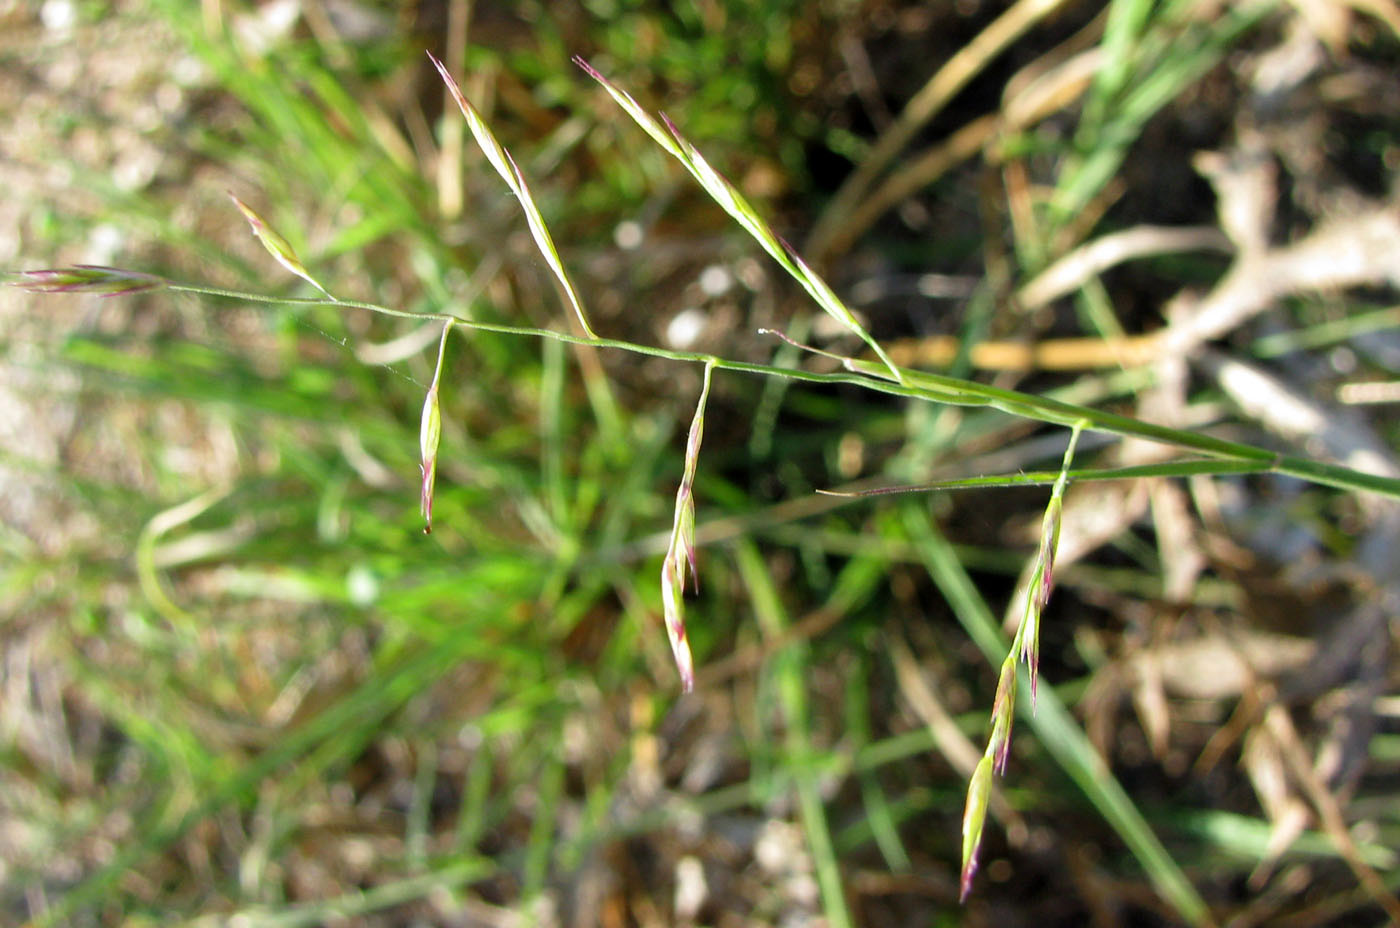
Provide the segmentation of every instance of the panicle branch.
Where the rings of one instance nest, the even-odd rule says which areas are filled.
[[[1037,692],[1039,663],[1039,629],[1041,615],[1048,601],[1053,584],[1053,566],[1059,539],[1063,495],[1068,484],[1070,468],[1080,432],[1090,424],[1084,419],[1073,424],[1069,442],[1043,520],[1040,540],[1025,592],[1025,611],[1001,668],[992,710],[991,731],[984,754],[970,781],[963,819],[963,854],[960,885],[960,899],[967,899],[978,864],[978,856],[994,774],[1004,776],[1008,763],[1016,694],[1018,660],[1024,660],[1027,665],[1033,711]]]

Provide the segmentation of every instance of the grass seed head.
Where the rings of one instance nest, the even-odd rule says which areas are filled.
[[[684,619],[684,608],[682,586],[683,563],[674,546],[663,562],[661,574],[661,586],[665,626],[684,692],[690,692],[694,686],[694,671],[692,654],[688,642]]]
[[[480,114],[467,98],[444,64],[428,51],[428,56],[460,110],[471,132],[490,163],[519,201],[525,213],[531,234],[540,252],[561,286],[585,334],[592,339],[597,337],[588,320],[579,295],[569,276],[523,174],[508,151],[500,142]]]
[[[514,187],[526,216],[528,226],[538,249],[558,281],[584,332],[590,338],[597,337],[590,324],[583,307],[579,294],[567,272],[556,246],[522,172],[509,153],[505,151],[505,157],[509,164],[515,180]]]
[[[424,534],[430,534],[432,530],[432,513],[437,455],[441,431],[441,418],[438,385],[434,383],[427,393],[422,413],[420,429],[420,443],[421,457],[420,466],[422,482],[420,506],[422,515],[425,521]]]
[[[695,540],[695,523],[693,494],[686,491],[684,500],[677,498],[677,521],[676,538],[680,554],[684,556],[684,561],[678,564],[680,589],[684,591],[686,583],[687,565],[692,589],[697,592],[699,588],[698,580],[697,555]]]
[[[1039,581],[1032,592],[1035,600],[1034,607],[1037,612],[1042,611],[1048,602],[1053,584],[1053,568],[1060,532],[1062,509],[1062,498],[1057,495],[1052,497],[1045,514],[1037,557],[1041,565]]]
[[[306,281],[330,299],[335,299],[307,270],[288,241],[271,227],[253,210],[231,191],[227,191],[229,196],[248,222],[254,235],[281,266],[290,272]]]
[[[711,382],[713,363],[706,363],[702,391],[688,434],[683,474],[677,492],[672,534],[662,566],[661,587],[666,626],[673,653],[681,676],[683,689],[688,692],[693,688],[693,662],[685,631],[683,597],[687,565],[697,590],[694,500],[694,481],[704,429],[704,413]]]
[[[436,464],[441,433],[440,384],[444,364],[446,343],[453,323],[449,320],[444,323],[433,381],[426,395],[420,423],[420,447],[421,459],[420,466],[422,481],[420,506],[425,523],[424,534],[430,534],[432,529],[432,512]]]
[[[609,81],[582,59],[575,56],[575,62],[604,87],[618,104],[659,144],[682,164],[712,199],[734,219],[796,280],[803,286],[822,308],[867,343],[888,369],[894,382],[903,383],[903,376],[881,347],[825,282],[791,247],[784,242],[736,187],[708,162],[698,148],[688,141],[677,126],[664,113],[657,119],[640,106],[630,95]]]
[[[1026,661],[1029,675],[1032,707],[1035,706],[1038,692],[1039,648],[1039,627],[1042,614],[1049,600],[1053,586],[1055,558],[1059,539],[1063,505],[1064,473],[1068,466],[1068,460],[1045,512],[1042,524],[1042,531],[1027,597],[1023,629],[1019,632],[1021,657]]]
[[[51,293],[80,292],[95,293],[107,297],[153,290],[165,286],[168,281],[158,276],[117,268],[92,265],[76,265],[69,267],[21,271],[17,276],[21,279],[10,281],[11,285],[34,292]]]
[[[444,64],[429,51],[428,57],[439,73],[450,94],[458,106],[474,137],[492,166],[514,193],[520,194],[514,174],[508,162],[508,154],[479,113],[466,97]]]
[[[1023,621],[1026,625],[1021,645],[1020,656],[1027,664],[1032,707],[1034,708],[1037,699],[1039,662],[1039,630],[1041,611],[1033,602],[1028,609]]]
[[[686,159],[686,155],[669,132],[628,93],[605,77],[580,56],[574,56],[573,61],[604,88],[621,108],[655,141],[664,149],[684,163]]]

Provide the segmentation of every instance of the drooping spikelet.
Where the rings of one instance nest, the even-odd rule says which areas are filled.
[[[993,762],[991,756],[983,756],[976,767],[970,782],[963,819],[962,863],[960,877],[960,901],[965,901],[970,892],[978,864],[978,858],[991,791],[993,775]]]
[[[437,456],[441,433],[440,384],[443,369],[447,339],[453,323],[449,320],[444,323],[439,348],[438,357],[433,380],[425,397],[420,426],[421,513],[425,521],[424,534],[430,534],[432,530],[432,514]]]
[[[1030,686],[1032,711],[1035,704],[1039,666],[1039,630],[1041,617],[1053,586],[1053,570],[1060,534],[1064,495],[1069,479],[1069,470],[1080,433],[1087,423],[1081,420],[1075,423],[1042,523],[1041,537],[1029,575],[1021,622],[1000,670],[992,711],[991,731],[985,751],[970,780],[963,822],[963,853],[960,896],[965,900],[970,891],[978,863],[978,855],[994,775],[1004,775],[1008,764],[1016,695],[1018,661],[1026,661]]]
[[[697,587],[694,502],[694,481],[703,434],[705,408],[710,387],[713,363],[706,363],[702,391],[689,432],[682,479],[677,491],[672,533],[661,571],[661,590],[665,625],[684,691],[689,692],[694,686],[693,661],[685,630],[683,594],[688,566],[693,586]]]

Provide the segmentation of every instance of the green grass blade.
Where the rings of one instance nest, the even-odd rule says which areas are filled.
[[[223,777],[213,790],[200,798],[198,805],[174,822],[161,821],[161,815],[139,827],[140,840],[120,848],[106,865],[61,897],[35,922],[36,926],[66,924],[72,915],[103,898],[117,882],[150,855],[159,852],[228,803],[237,802],[255,791],[257,784],[297,758],[315,751],[346,730],[371,731],[377,722],[428,683],[445,673],[459,659],[456,651],[447,647],[419,651],[348,697],[325,710],[247,764]]]
[[[839,866],[819,788],[817,771],[807,729],[808,706],[803,672],[805,647],[799,643],[787,646],[774,659],[780,701],[785,721],[784,763],[795,784],[804,829],[815,864],[817,878],[828,923],[834,928],[848,928],[852,923],[842,884]],[[755,611],[755,616],[768,638],[777,639],[790,623],[768,570],[757,548],[748,540],[736,546],[736,559]]]
[[[908,872],[912,866],[912,861],[901,840],[897,821],[883,787],[874,771],[866,770],[855,773],[860,785],[862,804],[870,833],[891,871],[897,873]],[[846,737],[854,739],[859,749],[871,743],[870,702],[871,681],[864,662],[857,666],[846,686]],[[889,564],[882,562],[882,567],[887,570]]]
[[[1118,27],[1104,38],[1109,50],[1109,72],[1100,71],[1095,95],[1085,109],[1085,120],[1075,141],[1082,154],[1069,161],[1051,198],[1052,214],[1057,225],[1070,221],[1118,172],[1149,119],[1216,65],[1242,36],[1259,23],[1272,8],[1272,3],[1243,3],[1230,6],[1201,36],[1197,30],[1166,22],[1157,27],[1166,46],[1160,54],[1148,54],[1134,46],[1147,40],[1140,34],[1150,16],[1150,4],[1137,0],[1125,0],[1114,5],[1110,23]],[[1123,73],[1137,68],[1137,74]]]
[[[429,897],[435,894],[488,878],[498,869],[491,861],[479,857],[451,862],[429,872],[383,883],[369,889],[347,893],[339,897],[301,904],[279,909],[245,909],[232,914],[196,920],[192,926],[239,925],[248,928],[307,928],[342,922]]]

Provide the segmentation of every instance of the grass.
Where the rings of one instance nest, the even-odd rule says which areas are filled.
[[[4,779],[37,850],[13,856],[1,905],[36,924],[245,920],[248,924],[403,923],[469,917],[583,923],[593,910],[642,923],[668,923],[680,860],[699,858],[708,883],[698,922],[807,912],[833,925],[955,919],[965,774],[918,714],[891,661],[898,640],[962,737],[983,736],[1006,643],[995,614],[1035,544],[1000,527],[1038,518],[1057,479],[1076,490],[1146,481],[1239,488],[1264,509],[1280,491],[1324,530],[1400,494],[1400,482],[1293,451],[1226,415],[1164,427],[1133,416],[1153,386],[1133,373],[990,380],[962,357],[944,374],[894,364],[890,314],[842,301],[840,241],[810,265],[776,231],[818,194],[804,151],[857,134],[839,123],[823,134],[819,98],[782,89],[808,63],[831,9],[732,2],[667,17],[624,2],[587,31],[542,19],[508,53],[462,39],[462,87],[386,94],[431,75],[410,41],[344,44],[314,29],[256,57],[172,4],[155,9],[209,72],[208,119],[192,120],[184,143],[235,177],[193,196],[213,244],[176,222],[167,190],[109,200],[167,240],[169,251],[135,265],[176,284],[91,305],[122,324],[68,336],[43,362],[81,373],[81,417],[61,469],[9,455],[105,530],[47,553],[20,532],[9,533],[7,673],[35,695],[7,708]],[[1253,805],[1093,744],[1094,688],[1143,653],[1122,616],[1149,614],[1163,636],[1183,612],[1204,622],[1253,592],[1221,565],[1218,588],[1162,608],[1158,573],[1174,553],[1139,523],[1095,571],[1059,565],[1061,590],[1044,610],[1038,712],[1028,702],[999,796],[968,918],[1012,898],[1045,918],[1044,882],[1086,919],[1096,903],[1072,870],[1030,850],[1028,826],[1067,861],[1079,854],[1121,908],[1151,920],[1208,924],[1254,903],[1226,883],[1248,879],[1271,823]],[[1288,14],[1248,3],[1207,24],[1182,5],[1114,2],[1105,20],[1023,4],[1033,20],[967,47],[949,121],[969,120],[1003,47],[1047,55],[1081,27],[1109,64],[1065,110],[1074,133],[1030,123],[980,152],[1006,202],[983,207],[985,247],[962,268],[985,281],[960,333],[979,342],[1040,326],[1004,295],[1119,215],[1112,210],[1148,134],[1232,54],[1253,51]],[[689,282],[708,263],[749,281],[706,305],[735,329],[692,348],[659,347],[662,317],[697,297]],[[1259,357],[1342,343],[1386,318],[1343,313],[1253,341]],[[682,602],[656,576],[696,572],[684,634],[695,654],[696,694],[681,697],[661,626]],[[1052,325],[1135,328],[1117,282],[1093,279]],[[1344,914],[1377,904],[1341,872],[1336,845],[1309,833],[1295,851],[1331,867],[1319,885]],[[337,296],[308,298],[251,242],[223,187],[281,239],[276,260]],[[764,870],[753,834],[789,822],[803,838],[788,871]],[[871,247],[909,253],[908,229],[871,215]],[[748,168],[770,157],[792,188],[769,203]],[[1173,453],[1145,462],[1112,458],[1117,439],[1144,439]],[[915,205],[958,204],[968,177],[948,161],[949,180]],[[646,233],[635,256],[609,242],[616,223],[636,218]],[[486,153],[448,144],[457,102]],[[846,335],[805,335],[814,304]],[[464,177],[460,212],[444,209],[443,176]],[[1084,423],[1077,463],[1058,468],[1068,430]],[[1362,861],[1392,877],[1394,862],[1369,843]],[[1327,556],[1346,563],[1345,531],[1334,532]],[[583,51],[602,87],[567,63]],[[116,446],[132,457],[125,470],[102,466]],[[1045,174],[1046,185],[1017,186],[1016,170]],[[883,164],[895,186],[915,158]],[[1135,724],[1118,721],[1123,745],[1142,741]],[[1092,635],[1122,650],[1095,658]],[[99,174],[77,179],[107,197]]]

